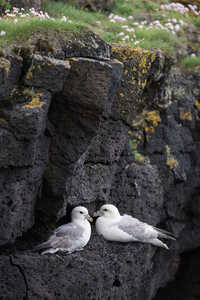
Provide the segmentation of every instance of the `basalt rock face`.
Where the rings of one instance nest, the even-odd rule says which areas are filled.
[[[200,77],[198,73],[184,75],[174,66],[171,58],[159,51],[146,51],[138,48],[116,47],[111,48],[96,36],[88,32],[87,37],[63,42],[58,45],[53,44],[50,56],[41,38],[35,39],[29,51],[21,50],[18,56],[11,54],[0,60],[1,79],[0,84],[1,99],[0,110],[0,214],[1,218],[0,237],[0,272],[1,280],[0,299],[7,299],[95,299],[121,299],[152,300],[160,287],[173,280],[181,264],[183,252],[196,249],[200,246],[199,195],[200,177],[199,142],[200,88],[199,90]],[[31,251],[33,246],[47,237],[50,229],[69,220],[69,214],[73,206],[84,205],[92,212],[104,203],[112,203],[118,206],[121,212],[131,214],[146,222],[172,231],[178,238],[177,242],[169,242],[170,251],[139,243],[125,244],[107,242],[93,232],[91,240],[82,252],[60,257],[53,255],[41,255]],[[199,255],[197,250],[195,257]]]
[[[87,9],[91,11],[105,11],[109,12],[114,8],[115,2],[114,0],[62,0],[63,2],[68,3],[72,5],[74,5],[78,7],[79,8]],[[57,1],[59,0],[54,0]]]
[[[30,8],[41,9],[43,4],[45,3],[45,0],[7,0],[4,2],[8,2],[12,7],[15,6],[13,7],[27,8],[25,9]]]

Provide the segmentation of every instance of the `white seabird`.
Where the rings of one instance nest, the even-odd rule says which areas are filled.
[[[61,251],[69,253],[82,250],[84,246],[88,243],[91,235],[91,226],[89,222],[93,219],[89,216],[87,208],[81,206],[77,206],[72,210],[71,215],[71,222],[67,224],[61,226],[55,229],[47,241],[42,243],[35,247],[35,250],[40,250],[47,249],[40,254],[55,253],[58,251]]]
[[[149,243],[155,246],[161,247],[167,249],[169,249],[167,245],[160,240],[159,238],[175,240],[175,238],[173,234],[169,232],[155,227],[146,223],[142,222],[135,218],[129,215],[120,215],[119,211],[114,205],[110,204],[106,204],[101,206],[100,210],[92,216],[99,216],[97,220],[95,225],[97,233],[102,236],[107,240],[112,241],[125,242],[136,242]]]

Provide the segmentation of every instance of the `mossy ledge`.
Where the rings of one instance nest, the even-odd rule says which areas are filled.
[[[42,32],[38,31],[34,32],[28,37],[22,40],[16,39],[16,41],[6,42],[4,44],[0,44],[0,52],[2,57],[7,56],[15,54],[22,57],[31,55],[36,53],[57,58],[62,59],[70,57],[80,57],[105,58],[110,58],[110,51],[111,47],[102,40],[102,39],[92,32],[85,29],[78,31],[62,30],[56,29],[58,30],[45,30]]]

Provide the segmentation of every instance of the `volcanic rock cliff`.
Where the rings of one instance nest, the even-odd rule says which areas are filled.
[[[182,299],[193,300],[200,291],[200,287],[196,283],[198,271],[189,281],[185,273],[184,266],[194,265],[194,258],[199,259],[200,233],[200,120],[200,76],[197,72],[185,73],[178,68],[170,57],[160,51],[147,51],[137,48],[110,46],[93,34],[89,33],[73,39],[56,40],[50,45],[48,40],[39,37],[32,40],[28,48],[18,45],[1,54],[0,63],[0,213],[1,220],[0,233],[0,300],[28,300],[79,299],[84,300],[117,299],[151,300],[156,294],[158,289],[174,279],[178,269],[182,270],[183,277],[179,272],[178,279],[185,287],[185,292],[181,294],[181,284],[177,285],[177,289],[170,288],[170,297],[164,289],[164,295],[155,299],[175,299],[178,292]],[[170,231],[177,235],[177,241],[168,243],[170,251],[139,243],[124,244],[107,242],[93,232],[91,240],[82,252],[64,256],[62,260],[54,255],[41,255],[31,250],[35,245],[46,238],[51,230],[62,223],[68,222],[71,209],[78,204],[86,206],[92,212],[105,202],[117,205],[121,213],[128,213],[144,221]]]

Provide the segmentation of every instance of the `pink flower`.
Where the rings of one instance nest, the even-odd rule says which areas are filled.
[[[65,16],[64,15],[61,19],[61,21],[66,22],[67,22],[67,17]]]
[[[2,30],[0,33],[0,36],[5,36],[6,34],[6,32]]]

